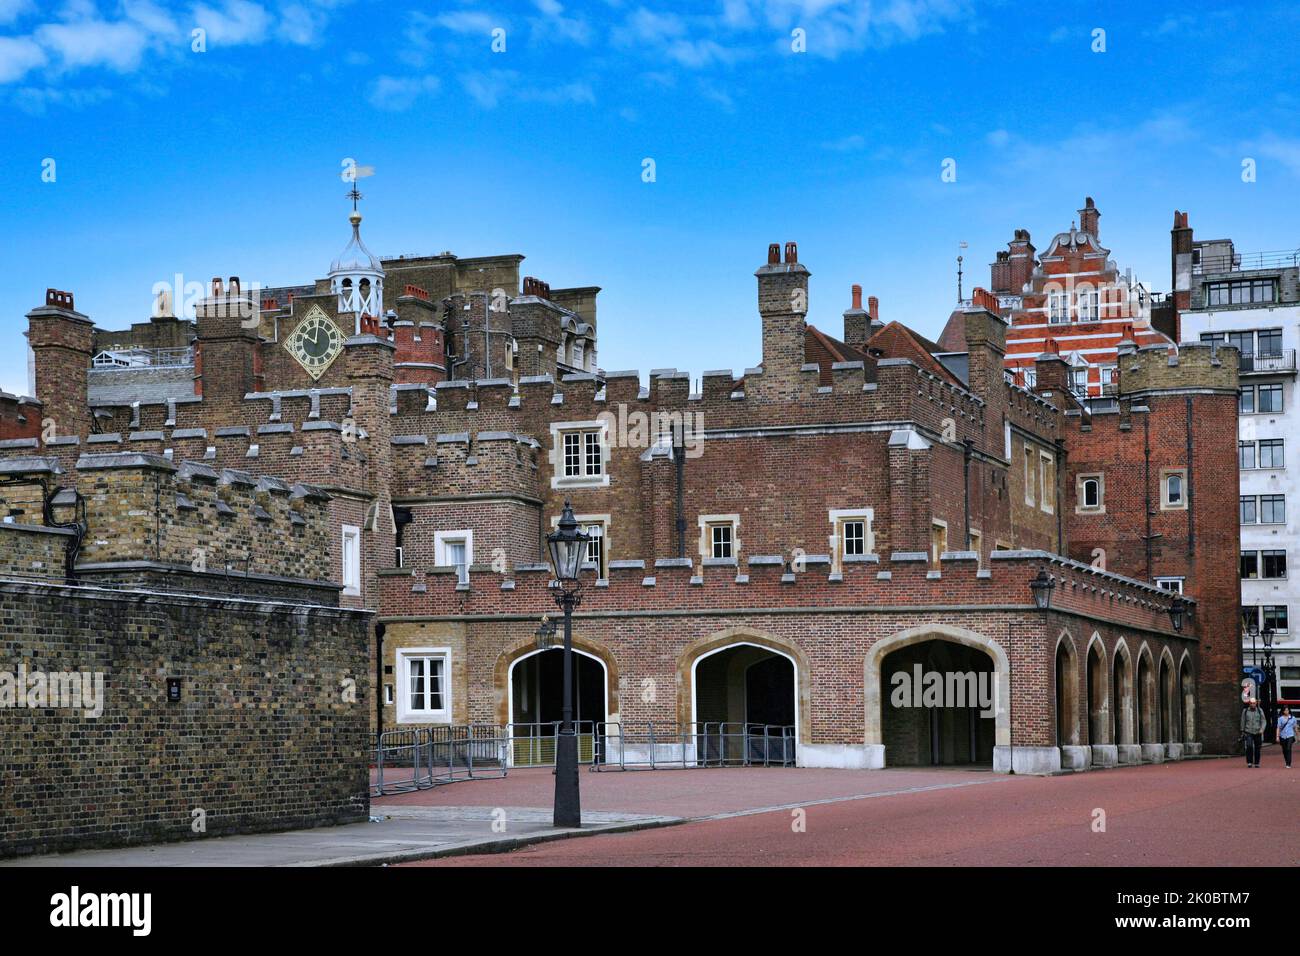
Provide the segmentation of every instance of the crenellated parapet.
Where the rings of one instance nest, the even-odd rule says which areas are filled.
[[[81,529],[75,568],[76,577],[121,583],[159,582],[182,588],[268,594],[308,589],[316,600],[337,596],[329,553],[330,535],[329,495],[316,486],[188,461],[177,462],[146,451],[83,454],[76,463],[74,475],[62,474],[51,457],[14,460],[5,471],[6,483],[0,486],[0,507],[23,514],[27,524],[43,524],[39,494],[20,479],[45,480],[45,492],[53,495],[51,517],[62,526],[77,524]]]
[[[744,561],[695,563],[688,559],[622,560],[611,562],[606,580],[585,582],[579,614],[673,611],[735,611],[776,607],[811,611],[880,608],[931,610],[1034,608],[1030,583],[1044,570],[1054,583],[1050,607],[1054,612],[1182,639],[1197,639],[1195,603],[1191,600],[1180,632],[1173,627],[1169,611],[1175,596],[1151,585],[1043,551],[999,551],[982,568],[974,552],[945,552],[935,570],[925,552],[895,552],[889,555],[864,555],[837,565],[826,555],[753,555]],[[468,584],[460,583],[453,568],[397,569],[379,572],[384,619],[506,616],[526,619],[554,613],[551,570],[544,564],[521,565],[499,572],[484,564],[470,567]]]

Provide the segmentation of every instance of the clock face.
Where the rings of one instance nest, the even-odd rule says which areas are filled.
[[[285,342],[285,347],[315,380],[319,378],[343,350],[343,334],[318,306],[313,306]]]

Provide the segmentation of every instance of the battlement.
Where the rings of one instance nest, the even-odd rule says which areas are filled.
[[[1120,396],[1133,396],[1154,393],[1209,389],[1236,392],[1239,387],[1240,352],[1235,346],[1213,343],[1185,343],[1173,348],[1162,345],[1137,347],[1130,341],[1120,343],[1118,351],[1119,391]]]
[[[980,568],[975,552],[948,552],[941,555],[938,571],[931,569],[926,552],[896,552],[888,556],[862,555],[836,568],[828,555],[752,555],[742,563],[669,558],[610,562],[608,580],[586,582],[579,615],[721,609],[734,610],[775,607],[813,609],[1033,607],[1030,583],[1041,570],[1053,579],[1051,610],[1145,631],[1196,638],[1194,602],[1184,598],[1189,610],[1181,633],[1173,630],[1168,611],[1175,596],[1150,585],[1043,551],[994,551],[987,568]],[[506,616],[521,620],[554,613],[550,568],[545,564],[522,565],[499,574],[486,565],[470,567],[468,584],[460,584],[453,568],[435,568],[427,572],[399,569],[378,572],[386,620],[476,616]]]
[[[120,583],[159,582],[191,590],[285,595],[311,591],[313,603],[338,603],[329,554],[329,495],[316,487],[188,461],[178,462],[148,452],[81,454],[75,465],[75,480],[69,482],[53,458],[32,458],[10,462],[4,473],[10,482],[30,477],[53,493],[52,512],[64,529],[84,521],[75,566],[76,576]],[[41,485],[0,484],[0,508],[21,511],[29,525],[41,519]],[[63,485],[55,494],[54,479]]]

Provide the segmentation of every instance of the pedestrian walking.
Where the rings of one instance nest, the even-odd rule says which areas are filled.
[[[1293,748],[1296,738],[1297,722],[1295,717],[1291,714],[1289,706],[1283,706],[1277,722],[1277,737],[1282,749],[1287,769],[1291,769]]]
[[[1264,713],[1259,709],[1257,699],[1252,697],[1248,701],[1248,706],[1242,711],[1240,725],[1241,732],[1245,745],[1245,754],[1248,768],[1255,768],[1259,767],[1262,743],[1262,736],[1266,721]]]

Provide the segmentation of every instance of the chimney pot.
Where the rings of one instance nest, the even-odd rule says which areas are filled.
[[[793,242],[787,242],[785,246],[785,262],[788,264],[793,264],[798,262],[797,253],[797,243]]]
[[[867,310],[873,322],[878,321],[879,313],[879,299],[875,296],[868,296],[868,308]]]
[[[213,277],[211,281],[211,293],[214,298],[219,297],[223,294],[222,279],[219,277]]]
[[[852,300],[852,308],[859,311],[862,307],[862,286],[855,284],[851,286]]]
[[[769,244],[767,263],[771,265],[778,264],[780,263],[780,247],[778,243]]]
[[[228,279],[229,295],[236,296],[240,294],[240,280],[238,276],[233,276]]]

